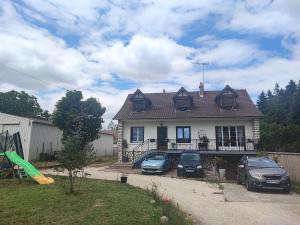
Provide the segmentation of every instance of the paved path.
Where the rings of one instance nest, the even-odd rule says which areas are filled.
[[[248,201],[237,201],[230,199],[233,201],[225,201],[224,195],[221,193],[216,184],[209,183],[188,179],[182,179],[159,176],[150,176],[134,174],[129,174],[128,183],[134,186],[145,188],[151,188],[152,183],[159,185],[159,192],[163,195],[170,197],[176,203],[196,221],[196,224],[209,225],[300,225],[300,202],[284,202]],[[103,168],[89,167],[86,168],[86,172],[90,173],[92,178],[111,180],[117,180],[121,174],[114,172],[108,172]],[[225,192],[226,194],[226,189],[231,187],[225,185]],[[49,171],[43,171],[46,173],[52,173]],[[242,196],[240,191],[238,196]]]

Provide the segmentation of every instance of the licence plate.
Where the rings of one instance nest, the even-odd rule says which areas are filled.
[[[186,172],[194,172],[194,170],[186,170]]]
[[[278,184],[279,182],[279,180],[267,180],[266,183],[273,184]]]

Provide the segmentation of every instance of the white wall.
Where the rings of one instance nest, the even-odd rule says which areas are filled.
[[[253,119],[202,119],[180,120],[151,120],[153,121],[145,120],[143,121],[141,120],[123,121],[123,139],[126,139],[128,144],[128,149],[131,150],[139,144],[135,143],[130,143],[130,137],[131,127],[139,126],[144,128],[144,140],[150,139],[152,138],[157,139],[157,127],[161,125],[168,127],[168,139],[176,139],[176,126],[191,126],[191,139],[198,139],[198,131],[205,134],[210,139],[216,139],[215,134],[215,126],[245,126],[245,138],[253,138]]]
[[[0,114],[0,133],[5,132],[7,129],[11,135],[16,132],[20,132],[20,134],[23,150],[24,155],[24,159],[30,161],[39,160],[39,153],[43,152],[43,144],[44,142],[44,152],[51,152],[51,142],[52,144],[52,150],[57,151],[61,150],[61,142],[62,132],[56,127],[52,125],[37,123],[33,122],[33,119],[1,113]]]
[[[30,119],[22,117],[7,114],[3,113],[0,113],[0,132],[2,133],[8,130],[9,133],[12,134],[16,132],[20,132],[20,135],[25,159],[28,159],[29,154],[30,134],[31,132]]]
[[[58,128],[57,127],[45,124],[37,123],[34,122],[33,124],[32,122],[31,135],[29,150],[29,155],[28,160],[31,161],[39,160],[39,157],[40,153],[52,153],[55,151],[60,151],[62,147],[61,139],[62,137],[62,131]]]
[[[107,156],[113,156],[113,137],[112,135],[104,134],[100,134],[100,137],[94,141],[93,140],[93,144],[94,150],[96,154],[96,158],[101,158]]]

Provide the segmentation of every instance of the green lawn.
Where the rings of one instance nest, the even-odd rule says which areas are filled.
[[[73,225],[78,224],[82,225],[87,224],[116,225],[152,225],[159,224],[159,220],[165,210],[166,203],[159,201],[154,204],[150,204],[151,194],[141,189],[126,185],[117,182],[87,179],[82,185],[80,193],[75,195],[66,194],[61,184],[66,182],[64,178],[56,177],[56,184],[50,185],[39,185],[30,180],[23,181],[22,184],[14,184],[13,180],[0,180],[0,224],[10,225],[27,224],[33,225],[38,224],[68,224]],[[184,213],[180,212],[176,207],[172,206],[167,209],[170,218],[169,225],[180,225],[191,224],[185,217]]]

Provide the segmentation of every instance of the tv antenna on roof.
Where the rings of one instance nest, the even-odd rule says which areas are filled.
[[[201,75],[203,75],[202,79],[203,81],[202,80],[204,86],[204,74],[205,66],[208,66],[209,64],[209,62],[192,62],[192,64],[202,65],[202,70],[203,74]]]

